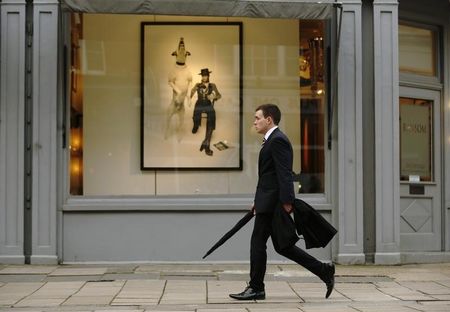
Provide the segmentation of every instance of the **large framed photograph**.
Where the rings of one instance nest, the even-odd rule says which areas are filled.
[[[178,170],[242,170],[242,23],[236,22],[211,23],[207,22],[142,22],[141,27],[141,170],[173,169]]]

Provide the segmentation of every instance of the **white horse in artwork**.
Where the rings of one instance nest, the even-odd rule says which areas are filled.
[[[165,136],[165,140],[169,137],[173,130],[176,134],[179,140],[181,140],[183,130],[185,110],[185,103],[190,106],[190,98],[188,93],[192,82],[192,74],[186,63],[186,58],[191,54],[185,49],[184,38],[181,36],[177,50],[171,54],[176,57],[176,62],[174,66],[170,71],[168,77],[168,82],[172,90],[172,97],[171,102],[167,110]],[[178,122],[173,125],[172,118],[177,115]]]

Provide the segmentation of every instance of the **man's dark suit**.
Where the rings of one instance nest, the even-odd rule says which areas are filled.
[[[295,197],[292,172],[293,158],[293,152],[291,144],[288,138],[282,131],[277,128],[270,135],[262,147],[259,155],[258,172],[258,181],[254,203],[256,214],[255,222],[251,240],[251,250],[250,287],[257,291],[264,291],[264,277],[266,269],[267,256],[266,251],[266,244],[269,237],[273,235],[272,224],[273,216],[275,209],[283,209],[282,204],[293,204]],[[281,250],[272,236],[272,241],[275,249],[278,253],[301,265],[325,281],[326,279],[326,269],[324,264],[294,245]]]
[[[262,147],[260,151],[258,165],[258,182],[254,201],[255,207],[257,213],[269,213],[273,212],[278,203],[293,203],[295,198],[293,183],[292,167],[293,161],[293,151],[289,140],[283,132],[276,128],[271,134]]]

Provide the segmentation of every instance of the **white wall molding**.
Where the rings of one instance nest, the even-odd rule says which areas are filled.
[[[33,165],[32,208],[32,250],[31,263],[42,264],[57,262],[57,239],[56,235],[57,229],[57,217],[56,202],[57,194],[56,180],[57,158],[56,150],[57,146],[57,73],[58,45],[58,1],[34,1],[33,8],[33,126]]]
[[[362,139],[362,23],[361,18],[362,14],[361,1],[343,1],[343,6],[338,71],[338,178],[339,216],[339,248],[336,260],[340,263],[365,263],[363,248],[363,171],[362,160],[363,156]]]
[[[0,56],[1,60],[0,65],[0,263],[12,263],[19,264],[24,263],[24,165],[24,131],[25,87],[25,17],[26,13],[25,1],[2,1],[0,5],[1,22],[0,31]]]
[[[400,263],[400,224],[399,159],[399,109],[398,36],[398,1],[380,1],[374,0],[374,82],[375,114],[375,177],[376,241],[375,264],[395,264]]]

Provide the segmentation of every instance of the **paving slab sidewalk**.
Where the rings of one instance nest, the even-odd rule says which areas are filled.
[[[248,278],[248,265],[236,264],[194,264],[96,265],[26,266],[0,265],[0,311],[139,311],[236,312],[280,312],[303,311],[359,312],[450,311],[450,263],[442,264],[390,266],[337,266],[335,290],[329,299],[324,298],[325,286],[318,278],[297,265],[289,264],[269,265],[267,270],[266,289],[266,300],[243,302],[230,299],[228,293],[241,291],[246,285]]]

